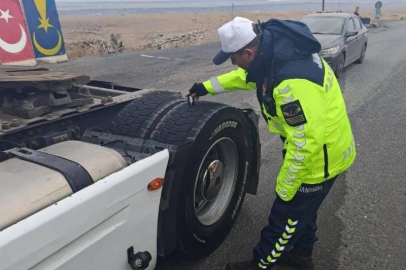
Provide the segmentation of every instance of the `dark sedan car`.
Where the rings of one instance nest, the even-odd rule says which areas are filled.
[[[319,13],[305,16],[300,21],[304,23],[308,26],[315,37],[322,44],[322,50],[320,54],[329,64],[339,78],[344,68],[354,62],[362,63],[366,53],[368,41],[368,31],[359,18],[353,14],[339,13]]]

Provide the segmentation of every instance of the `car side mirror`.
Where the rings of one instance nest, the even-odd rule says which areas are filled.
[[[349,37],[358,35],[359,31],[351,31],[353,32],[348,32],[347,35],[347,37]]]

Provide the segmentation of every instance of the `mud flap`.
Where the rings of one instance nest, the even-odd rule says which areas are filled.
[[[253,160],[251,170],[250,179],[247,185],[247,193],[254,195],[258,194],[257,193],[261,163],[261,145],[258,126],[259,124],[259,116],[251,109],[244,109],[243,112],[249,121],[252,129],[253,139],[253,147],[254,145],[253,154]]]

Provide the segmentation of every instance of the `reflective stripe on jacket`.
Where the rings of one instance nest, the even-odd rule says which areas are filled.
[[[237,69],[225,74],[217,77],[213,77],[209,80],[203,83],[207,91],[212,95],[239,90],[256,90],[256,83],[246,83],[246,71],[241,68]]]

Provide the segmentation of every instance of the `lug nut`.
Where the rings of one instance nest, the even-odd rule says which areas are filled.
[[[6,121],[4,121],[3,123],[2,121],[1,128],[4,130],[6,130],[10,129],[10,123]]]
[[[20,126],[20,121],[17,119],[13,119],[11,123],[11,127],[16,127]]]

